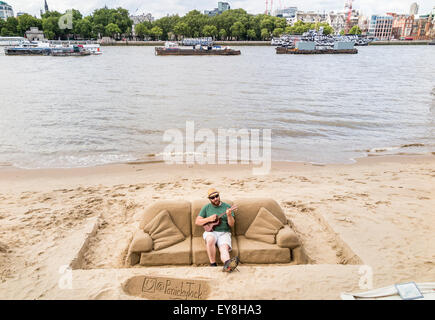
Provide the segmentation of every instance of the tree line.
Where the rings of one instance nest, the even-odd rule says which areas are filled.
[[[255,15],[249,14],[244,9],[235,9],[233,10],[228,10],[219,15],[211,16],[205,15],[196,10],[192,10],[182,17],[175,15],[163,17],[153,22],[143,22],[135,26],[135,33],[139,38],[144,39],[178,40],[182,38],[209,37],[220,40],[268,40],[272,37],[278,37],[284,34],[301,34],[311,29],[318,30],[323,25],[325,34],[330,34],[334,32],[333,28],[326,23],[319,23],[313,24],[301,22],[296,22],[294,26],[287,25],[286,19],[262,14]]]
[[[18,17],[10,17],[5,21],[0,18],[0,36],[24,36],[26,31],[33,27],[37,27],[44,32],[45,37],[51,40],[58,39],[97,39],[104,36],[115,37],[121,37],[131,35],[133,21],[129,18],[129,14],[128,10],[122,8],[112,9],[105,7],[96,10],[90,15],[84,17],[78,10],[72,9],[69,12],[61,13],[57,11],[49,11],[43,14],[41,18],[37,18],[28,14],[25,14]],[[61,28],[58,21],[68,13],[72,16],[72,20],[71,29],[67,28]]]
[[[333,28],[326,23],[306,23],[299,21],[292,26],[287,25],[286,19],[262,14],[255,15],[249,14],[244,9],[233,9],[212,17],[201,13],[197,10],[193,10],[181,17],[177,15],[169,15],[151,22],[147,21],[134,25],[134,35],[143,40],[178,40],[185,37],[211,37],[217,40],[268,40],[272,37],[278,37],[284,34],[301,34],[311,29],[319,30],[320,26],[324,28],[324,34],[334,34]],[[95,10],[90,16],[84,16],[77,10],[73,9],[68,12],[73,15],[71,29],[59,28],[59,20],[65,14],[55,11],[45,12],[40,19],[27,14],[17,17],[10,17],[5,21],[0,19],[0,36],[24,36],[26,31],[33,27],[37,27],[44,32],[45,37],[49,39],[97,39],[106,36],[116,39],[131,39],[133,35],[132,28],[133,22],[129,17],[129,11],[123,8],[111,9],[106,7]]]

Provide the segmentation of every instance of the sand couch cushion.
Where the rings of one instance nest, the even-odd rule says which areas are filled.
[[[142,252],[140,255],[140,259],[139,264],[145,266],[173,265],[191,265],[191,244],[192,240],[191,237],[187,237],[186,239],[176,244],[166,248],[160,250],[147,252]]]
[[[144,231],[140,229],[135,232],[133,239],[130,245],[129,252],[148,252],[152,250],[153,248],[153,241],[150,235],[149,234],[144,232]]]
[[[244,236],[249,239],[256,240],[272,244],[276,243],[276,235],[280,229],[284,228],[284,224],[277,218],[266,209],[263,207],[261,207],[257,215],[252,223],[249,227]]]
[[[143,231],[151,236],[153,243],[153,249],[158,250],[166,248],[182,241],[186,238],[181,231],[177,227],[173,222],[167,210],[163,210],[158,214],[144,227]]]
[[[167,210],[169,213],[173,222],[178,228],[186,237],[191,235],[191,205],[189,201],[181,200],[162,200],[154,203],[149,206],[145,211],[142,216],[139,227],[140,229],[144,229],[145,225],[149,223],[153,218],[163,210]]]
[[[201,237],[204,232],[204,228],[201,226],[197,226],[195,223],[197,217],[199,213],[203,206],[211,202],[207,199],[199,199],[197,200],[193,200],[191,203],[191,218],[192,236],[195,237]],[[222,203],[223,201],[231,206],[233,205],[233,201],[226,199],[222,199]],[[237,212],[235,212],[236,220],[236,225],[237,223]],[[234,234],[234,231],[232,227],[232,234]]]
[[[235,213],[236,217],[235,230],[235,235],[245,235],[245,233],[256,217],[261,207],[263,207],[276,217],[284,226],[287,222],[285,215],[278,203],[274,200],[269,198],[241,198],[234,200],[234,205],[238,205],[238,209]]]
[[[239,252],[239,258],[242,263],[262,264],[281,263],[287,263],[291,262],[291,250],[287,248],[282,248],[275,244],[271,244],[250,239],[249,239],[244,236],[236,236],[237,240]]]
[[[295,232],[291,229],[289,225],[285,225],[284,228],[280,229],[278,233],[276,235],[276,242],[278,246],[291,249],[298,247],[300,244],[299,240]]]

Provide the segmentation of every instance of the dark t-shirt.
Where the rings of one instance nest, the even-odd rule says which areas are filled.
[[[199,214],[199,216],[204,217],[202,218],[207,218],[215,214],[219,215],[223,213],[229,208],[232,207],[228,204],[223,202],[221,202],[221,204],[217,207],[210,203],[209,203],[202,208]],[[231,232],[230,226],[228,224],[227,216],[225,213],[221,218],[221,223],[213,229],[215,230],[213,231],[226,232]],[[232,216],[234,217],[234,212],[231,212]]]

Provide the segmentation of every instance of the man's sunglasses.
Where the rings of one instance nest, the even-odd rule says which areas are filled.
[[[217,195],[209,197],[210,200],[215,200],[213,199],[219,198],[219,194],[217,194]]]

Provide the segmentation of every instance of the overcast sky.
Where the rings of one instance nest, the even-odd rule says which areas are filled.
[[[50,10],[55,10],[63,12],[71,8],[79,10],[82,14],[87,15],[92,13],[94,9],[103,7],[105,4],[110,8],[115,8],[120,6],[127,9],[133,14],[150,13],[157,18],[170,14],[176,14],[183,15],[191,10],[196,9],[202,12],[206,9],[212,9],[217,6],[218,0],[106,0],[47,0]],[[363,14],[368,15],[375,13],[382,14],[389,12],[408,13],[411,5],[414,1],[402,0],[354,0],[354,8],[362,10]],[[308,11],[309,10],[324,12],[342,10],[344,7],[345,0],[274,0],[274,8],[290,6],[296,6],[300,10]],[[39,9],[43,8],[44,0],[4,0],[8,3],[13,6],[15,13],[20,11],[39,16]],[[257,14],[265,11],[265,0],[227,0],[230,4],[232,9],[243,8],[250,13]],[[435,5],[435,0],[420,0],[416,1],[420,7],[419,14],[426,14],[430,12]]]

